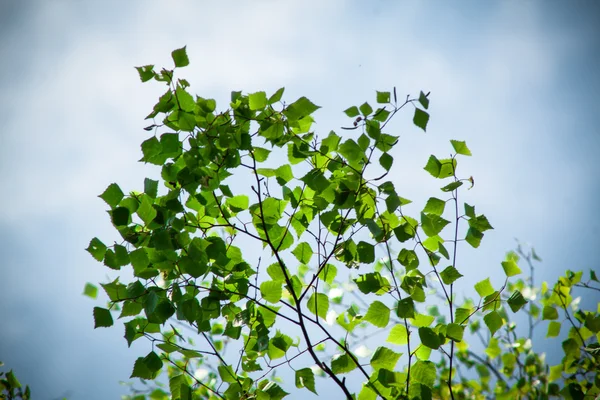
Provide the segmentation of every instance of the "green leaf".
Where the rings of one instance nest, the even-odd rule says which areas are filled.
[[[96,286],[90,283],[86,283],[84,289],[83,294],[93,299],[96,299],[98,290]]]
[[[382,369],[377,370],[377,382],[387,388],[395,387],[396,388],[400,388],[406,386],[407,374],[393,371],[385,368],[380,368]],[[364,399],[360,396],[358,400],[375,400],[379,397],[373,392],[373,396],[367,394],[368,397]],[[365,386],[361,392],[361,396],[366,388]],[[411,397],[416,399],[418,397]]]
[[[338,152],[343,156],[351,163],[356,163],[363,159],[364,155],[364,152],[360,146],[352,139],[348,139],[343,143],[339,147]]]
[[[507,277],[511,277],[519,274],[522,272],[514,260],[510,259],[501,263],[505,273]]]
[[[158,181],[153,180],[148,178],[145,178],[144,183],[144,192],[150,197],[154,199],[157,197],[158,187]]]
[[[386,278],[382,276],[377,272],[360,275],[357,279],[354,279],[354,281],[357,285],[360,291],[365,294],[372,293],[382,294],[388,291],[390,287],[389,281]]]
[[[445,192],[450,192],[455,190],[464,184],[463,183],[462,181],[455,181],[441,188],[442,191]]]
[[[152,351],[145,357],[144,357],[143,361],[145,365],[151,373],[155,374],[162,368],[163,364],[163,363],[160,357],[153,351]]]
[[[219,365],[218,368],[219,375],[224,382],[231,383],[236,383],[237,381],[237,376],[234,371],[233,368],[229,365]]]
[[[456,268],[452,266],[449,266],[443,270],[440,274],[441,277],[444,284],[448,285],[451,284],[464,275],[460,274]]]
[[[258,92],[249,94],[248,96],[249,106],[250,110],[254,111],[256,110],[260,110],[265,108],[267,104],[267,99],[266,94],[263,90]]]
[[[315,381],[314,374],[311,368],[304,368],[295,371],[295,383],[297,388],[306,388],[312,392],[318,395],[315,389]]]
[[[184,67],[188,65],[189,65],[189,61],[186,50],[186,46],[183,47],[175,50],[171,53],[173,61],[174,61],[175,67]]]
[[[489,278],[487,278],[475,284],[474,287],[477,292],[480,296],[481,297],[485,297],[495,292],[494,291],[494,290]]]
[[[472,247],[477,248],[478,248],[484,235],[483,233],[478,230],[473,228],[469,228],[465,239]]]
[[[98,307],[94,307],[93,312],[94,320],[95,324],[94,328],[105,327],[109,327],[113,325],[113,321],[112,316],[109,310],[102,308]]]
[[[352,106],[345,110],[344,112],[347,116],[352,118],[357,116],[361,114],[360,113],[358,107],[354,106]]]
[[[429,237],[438,235],[449,223],[449,221],[437,215],[433,214],[425,214],[423,211],[421,214],[421,226],[425,234]]]
[[[548,326],[547,333],[546,338],[555,337],[559,336],[562,324],[560,322],[554,321],[550,321]]]
[[[368,264],[374,262],[375,258],[375,249],[373,245],[366,242],[362,241],[357,244],[357,250],[359,262]]]
[[[527,301],[523,296],[520,291],[516,290],[515,290],[507,301],[512,311],[515,313],[520,310],[523,306],[527,304]]]
[[[124,198],[124,194],[117,183],[111,183],[106,189],[99,197],[103,199],[111,208],[115,208],[120,202]]]
[[[434,363],[430,361],[425,361],[419,360],[412,366],[411,371],[411,378],[414,382],[419,383],[427,387],[432,388],[437,378],[437,373],[436,368]]]
[[[427,96],[421,90],[418,101],[424,107],[422,108],[428,109],[429,104],[429,100]]]
[[[415,108],[415,111],[413,119],[413,123],[418,127],[419,127],[425,131],[429,120],[429,114],[426,112],[418,108]]]
[[[233,212],[237,213],[242,211],[248,209],[249,201],[249,200],[248,196],[244,195],[237,195],[226,200],[226,204]]]
[[[486,216],[482,214],[476,217],[474,217],[470,218],[468,222],[470,227],[477,230],[481,232],[484,232],[493,228],[488,221]]]
[[[326,319],[327,313],[329,309],[329,300],[328,296],[322,293],[313,293],[309,299],[307,303],[307,307],[311,313],[315,314],[324,319]]]
[[[446,332],[446,337],[447,337],[456,342],[458,342],[462,341],[464,332],[464,326],[455,323],[451,323],[447,325]]]
[[[259,147],[255,147],[253,148],[254,154],[254,158],[255,158],[257,162],[262,162],[266,161],[271,151],[267,149]]]
[[[438,349],[442,343],[439,336],[433,329],[426,327],[420,327],[418,330],[419,336],[421,340],[422,344],[432,349]]]
[[[96,260],[100,262],[104,259],[107,248],[98,238],[93,238],[90,242],[88,248],[86,249]]]
[[[453,147],[457,154],[465,155],[466,156],[470,156],[472,155],[468,147],[467,146],[465,141],[452,140],[450,141]]]
[[[292,252],[292,253],[296,258],[298,261],[304,264],[308,264],[313,255],[313,251],[310,245],[306,242],[300,242],[296,247]]]
[[[128,208],[124,207],[116,207],[116,208],[112,210],[111,215],[113,224],[117,227],[124,226],[128,225],[130,221],[130,211]]]
[[[388,324],[389,320],[390,310],[386,305],[379,301],[373,301],[370,305],[364,319],[374,325],[381,328],[385,328]]]
[[[475,208],[466,203],[464,203],[465,212],[466,213],[464,214],[470,218],[476,218],[475,212]]]
[[[291,121],[300,119],[311,114],[320,108],[305,97],[301,97],[295,102],[289,105],[284,111],[285,116]]]
[[[424,169],[428,172],[434,177],[439,179],[441,171],[442,168],[442,164],[434,155],[430,155],[430,156],[426,165]]]
[[[268,103],[269,104],[271,105],[275,103],[280,101],[284,92],[284,88],[283,87],[279,89],[269,98]]]
[[[273,281],[280,282],[285,282],[285,276],[279,263],[273,263],[275,264],[271,264],[267,269],[267,272]]]
[[[138,72],[139,75],[142,82],[147,82],[147,81],[152,79],[155,75],[156,74],[153,69],[155,65],[148,65],[140,67],[135,67],[135,68]]]
[[[501,328],[504,324],[504,321],[500,315],[497,311],[492,311],[483,317],[484,321],[490,331],[491,335],[493,336],[497,330]]]
[[[393,326],[387,338],[387,342],[398,345],[406,345],[408,342],[408,335],[405,327],[401,324],[396,324],[398,325]]]
[[[347,354],[344,354],[333,358],[331,365],[331,369],[334,374],[341,374],[348,373],[354,370],[357,366],[353,359]]]
[[[421,210],[425,213],[432,214],[439,216],[443,214],[445,207],[446,202],[440,199],[434,197],[430,197],[432,198],[429,198],[423,210]]]
[[[397,310],[397,314],[399,318],[415,318],[415,307],[413,299],[410,297],[406,297],[398,301]]]
[[[559,315],[558,312],[556,308],[552,306],[544,306],[543,308],[542,315],[542,319],[545,320],[554,320],[558,319]]]
[[[330,285],[333,284],[335,278],[337,274],[337,268],[332,264],[326,264],[323,268],[319,275],[319,278],[323,280]]]
[[[377,103],[382,104],[386,104],[390,103],[390,92],[384,92],[376,91],[376,95]]]
[[[363,116],[365,116],[365,117],[371,114],[373,111],[372,107],[366,102],[359,107],[359,108]]]
[[[417,255],[414,250],[409,250],[402,248],[397,258],[400,263],[409,271],[415,269],[419,266],[419,260]]]
[[[271,303],[278,303],[282,296],[282,282],[272,281],[264,281],[260,286],[261,295],[265,299]]]
[[[130,378],[138,378],[150,380],[155,378],[156,374],[151,371],[144,362],[145,358],[140,356],[135,362],[133,370]]]
[[[377,370],[383,368],[390,370],[394,370],[397,363],[401,355],[400,353],[397,353],[383,346],[379,346],[371,358],[370,363],[374,370]]]
[[[387,171],[391,169],[393,162],[393,157],[388,153],[384,153],[380,156],[379,161],[380,165]]]
[[[275,175],[277,179],[277,182],[282,186],[289,182],[290,181],[294,178],[293,175],[291,167],[289,164],[284,164],[276,169],[275,171]]]

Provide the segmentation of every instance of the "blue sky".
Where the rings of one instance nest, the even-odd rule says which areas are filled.
[[[459,165],[464,174],[475,176],[476,187],[463,196],[487,216],[494,227],[479,250],[461,253],[461,264],[473,283],[489,275],[501,279],[499,263],[516,238],[534,244],[544,261],[537,278],[551,281],[565,269],[598,269],[600,221],[595,210],[600,187],[596,157],[600,146],[600,36],[597,26],[600,8],[595,1],[556,2],[528,1],[480,2],[304,1],[210,2],[84,2],[60,1],[3,1],[0,5],[0,117],[4,124],[0,137],[0,182],[4,190],[0,200],[0,268],[0,358],[34,388],[40,399],[53,399],[68,393],[73,400],[116,398],[125,391],[117,383],[128,378],[133,360],[148,350],[143,343],[128,350],[120,329],[93,330],[92,307],[99,304],[80,295],[85,282],[105,281],[112,276],[83,250],[94,235],[108,242],[116,238],[98,195],[114,180],[128,190],[140,189],[144,177],[158,172],[135,161],[140,158],[139,144],[146,136],[144,120],[163,87],[140,83],[133,66],[152,64],[170,66],[170,51],[186,44],[192,64],[181,72],[199,95],[225,102],[231,90],[272,92],[285,85],[288,101],[304,95],[323,108],[315,114],[317,131],[325,133],[347,122],[341,110],[374,98],[374,91],[396,88],[403,94],[431,91],[431,120],[426,135],[410,125],[411,114],[400,115],[394,129],[402,136],[395,158],[404,162],[393,178],[411,200],[425,200],[437,186],[422,169],[429,154],[449,154],[449,139],[466,140],[474,155]]]

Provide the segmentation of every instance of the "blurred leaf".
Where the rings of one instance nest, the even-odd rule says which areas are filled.
[[[97,297],[98,288],[94,285],[90,283],[86,283],[84,289],[83,294],[93,299],[96,299]]]
[[[413,123],[418,127],[419,127],[425,131],[429,120],[429,114],[426,112],[418,108],[415,108],[415,111],[413,119]]]

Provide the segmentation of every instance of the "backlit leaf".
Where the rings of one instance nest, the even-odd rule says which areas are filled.
[[[389,321],[390,309],[386,305],[379,301],[373,301],[370,305],[364,319],[369,322],[375,326],[382,328],[386,327]]]
[[[451,140],[451,143],[453,147],[457,154],[465,155],[466,156],[470,156],[472,155],[468,147],[467,146],[465,141]]]
[[[306,388],[312,392],[318,394],[315,389],[315,384],[314,373],[311,368],[303,368],[295,371],[295,383],[297,388]]]
[[[186,48],[186,46],[183,47],[175,50],[171,53],[173,61],[174,61],[175,67],[184,67],[188,65],[189,65],[189,59],[187,55]]]

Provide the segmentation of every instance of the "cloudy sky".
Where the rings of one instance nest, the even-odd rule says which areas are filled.
[[[600,187],[597,153],[600,149],[600,35],[597,27],[600,14],[599,2],[486,1],[424,2],[289,1],[219,2],[197,1],[34,1],[4,0],[0,2],[0,142],[0,254],[0,358],[31,386],[41,400],[67,395],[73,400],[118,398],[125,391],[117,382],[128,378],[134,358],[146,354],[143,345],[128,350],[120,329],[93,330],[92,307],[99,304],[80,295],[85,282],[107,281],[107,271],[83,250],[94,235],[108,242],[116,238],[98,194],[115,181],[128,191],[142,188],[143,178],[158,172],[135,161],[140,158],[139,143],[147,137],[144,119],[164,87],[140,83],[133,65],[171,66],[170,51],[187,44],[191,65],[181,72],[200,96],[226,101],[231,90],[272,92],[285,85],[288,101],[304,95],[323,108],[316,113],[316,129],[325,133],[348,123],[341,110],[374,98],[374,90],[396,89],[403,94],[431,91],[431,120],[426,134],[411,126],[411,114],[400,115],[392,133],[401,135],[394,177],[404,197],[421,200],[438,187],[422,169],[429,154],[450,154],[449,139],[466,140],[475,156],[458,165],[465,175],[474,175],[477,186],[465,198],[487,216],[496,230],[489,233],[478,251],[464,251],[461,266],[474,283],[488,275],[497,276],[505,252],[514,246],[514,237],[533,244],[545,261],[537,276],[551,281],[563,270],[598,268],[600,224],[596,209]]]

